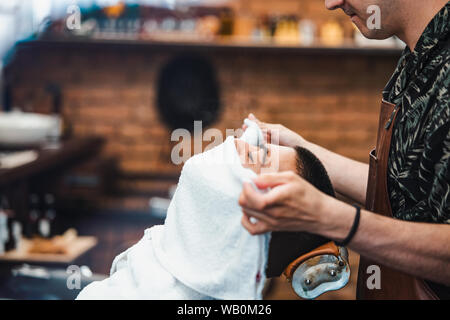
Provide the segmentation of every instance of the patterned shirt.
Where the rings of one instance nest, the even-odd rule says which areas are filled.
[[[401,107],[395,124],[388,163],[388,188],[394,217],[402,220],[441,223],[450,224],[450,111],[449,98],[450,76],[449,70],[450,64],[449,30],[450,26],[450,0],[431,21],[420,38],[414,51],[406,48],[401,57],[394,73],[383,93],[384,99]]]

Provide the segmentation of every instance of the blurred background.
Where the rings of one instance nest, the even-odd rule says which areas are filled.
[[[182,166],[171,162],[171,150],[179,141],[171,141],[172,130],[183,127],[193,133],[193,121],[202,121],[203,130],[212,127],[222,130],[239,128],[250,111],[266,122],[280,123],[300,133],[307,139],[347,156],[367,163],[369,150],[375,142],[381,91],[393,70],[404,45],[396,38],[379,41],[366,40],[343,13],[327,11],[321,0],[205,0],[201,1],[175,0],[116,1],[112,0],[7,0],[0,4],[0,298],[72,299],[78,292],[57,289],[67,278],[66,268],[71,265],[84,266],[79,271],[85,281],[108,274],[113,258],[142,237],[144,229],[162,222]],[[345,289],[321,296],[326,299],[354,299],[358,256],[351,252],[352,281]],[[298,299],[284,279],[273,280],[267,299]]]

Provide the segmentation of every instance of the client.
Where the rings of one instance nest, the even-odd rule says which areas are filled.
[[[310,234],[283,232],[252,236],[241,225],[242,212],[238,200],[244,181],[251,182],[260,172],[294,170],[325,193],[334,194],[330,181],[321,163],[308,150],[301,148],[294,149],[272,145],[263,148],[249,144],[247,140],[228,137],[224,143],[208,151],[192,157],[184,165],[176,191],[169,207],[164,225],[156,226],[146,230],[143,238],[136,244],[115,258],[112,265],[110,277],[100,282],[94,282],[82,290],[77,299],[261,299],[266,277],[279,276],[292,260],[326,242],[323,238]]]

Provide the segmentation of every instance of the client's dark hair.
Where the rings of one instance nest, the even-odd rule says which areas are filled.
[[[297,174],[299,175],[318,189],[330,196],[335,197],[335,192],[330,179],[327,172],[325,168],[318,158],[309,150],[301,147],[295,147],[295,149],[297,154],[296,158],[297,166]]]
[[[323,244],[331,241],[320,236],[303,232],[273,232],[270,242],[269,250],[269,254],[266,272],[266,277],[276,277],[280,276],[287,266],[294,260],[304,254],[309,252]],[[335,197],[334,189],[325,168],[318,158],[313,153],[306,149],[301,147],[295,147],[297,155],[297,173],[307,181],[321,191],[331,196]]]

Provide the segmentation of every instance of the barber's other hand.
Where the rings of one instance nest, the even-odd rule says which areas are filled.
[[[289,147],[302,146],[307,142],[298,134],[291,130],[280,124],[271,124],[259,121],[251,112],[247,118],[256,122],[259,126],[263,132],[265,140],[268,142],[266,143],[276,144]],[[246,130],[247,127],[244,123],[243,130]]]
[[[304,231],[312,233],[320,233],[327,219],[322,213],[329,197],[315,188],[305,180],[293,172],[287,171],[285,172],[260,175],[254,181],[257,187],[261,189],[272,188],[266,193],[262,193],[256,190],[248,183],[244,184],[243,190],[239,199],[239,203],[243,210],[242,224],[252,235],[265,233],[269,231]],[[256,218],[257,222],[252,224],[250,217]]]

